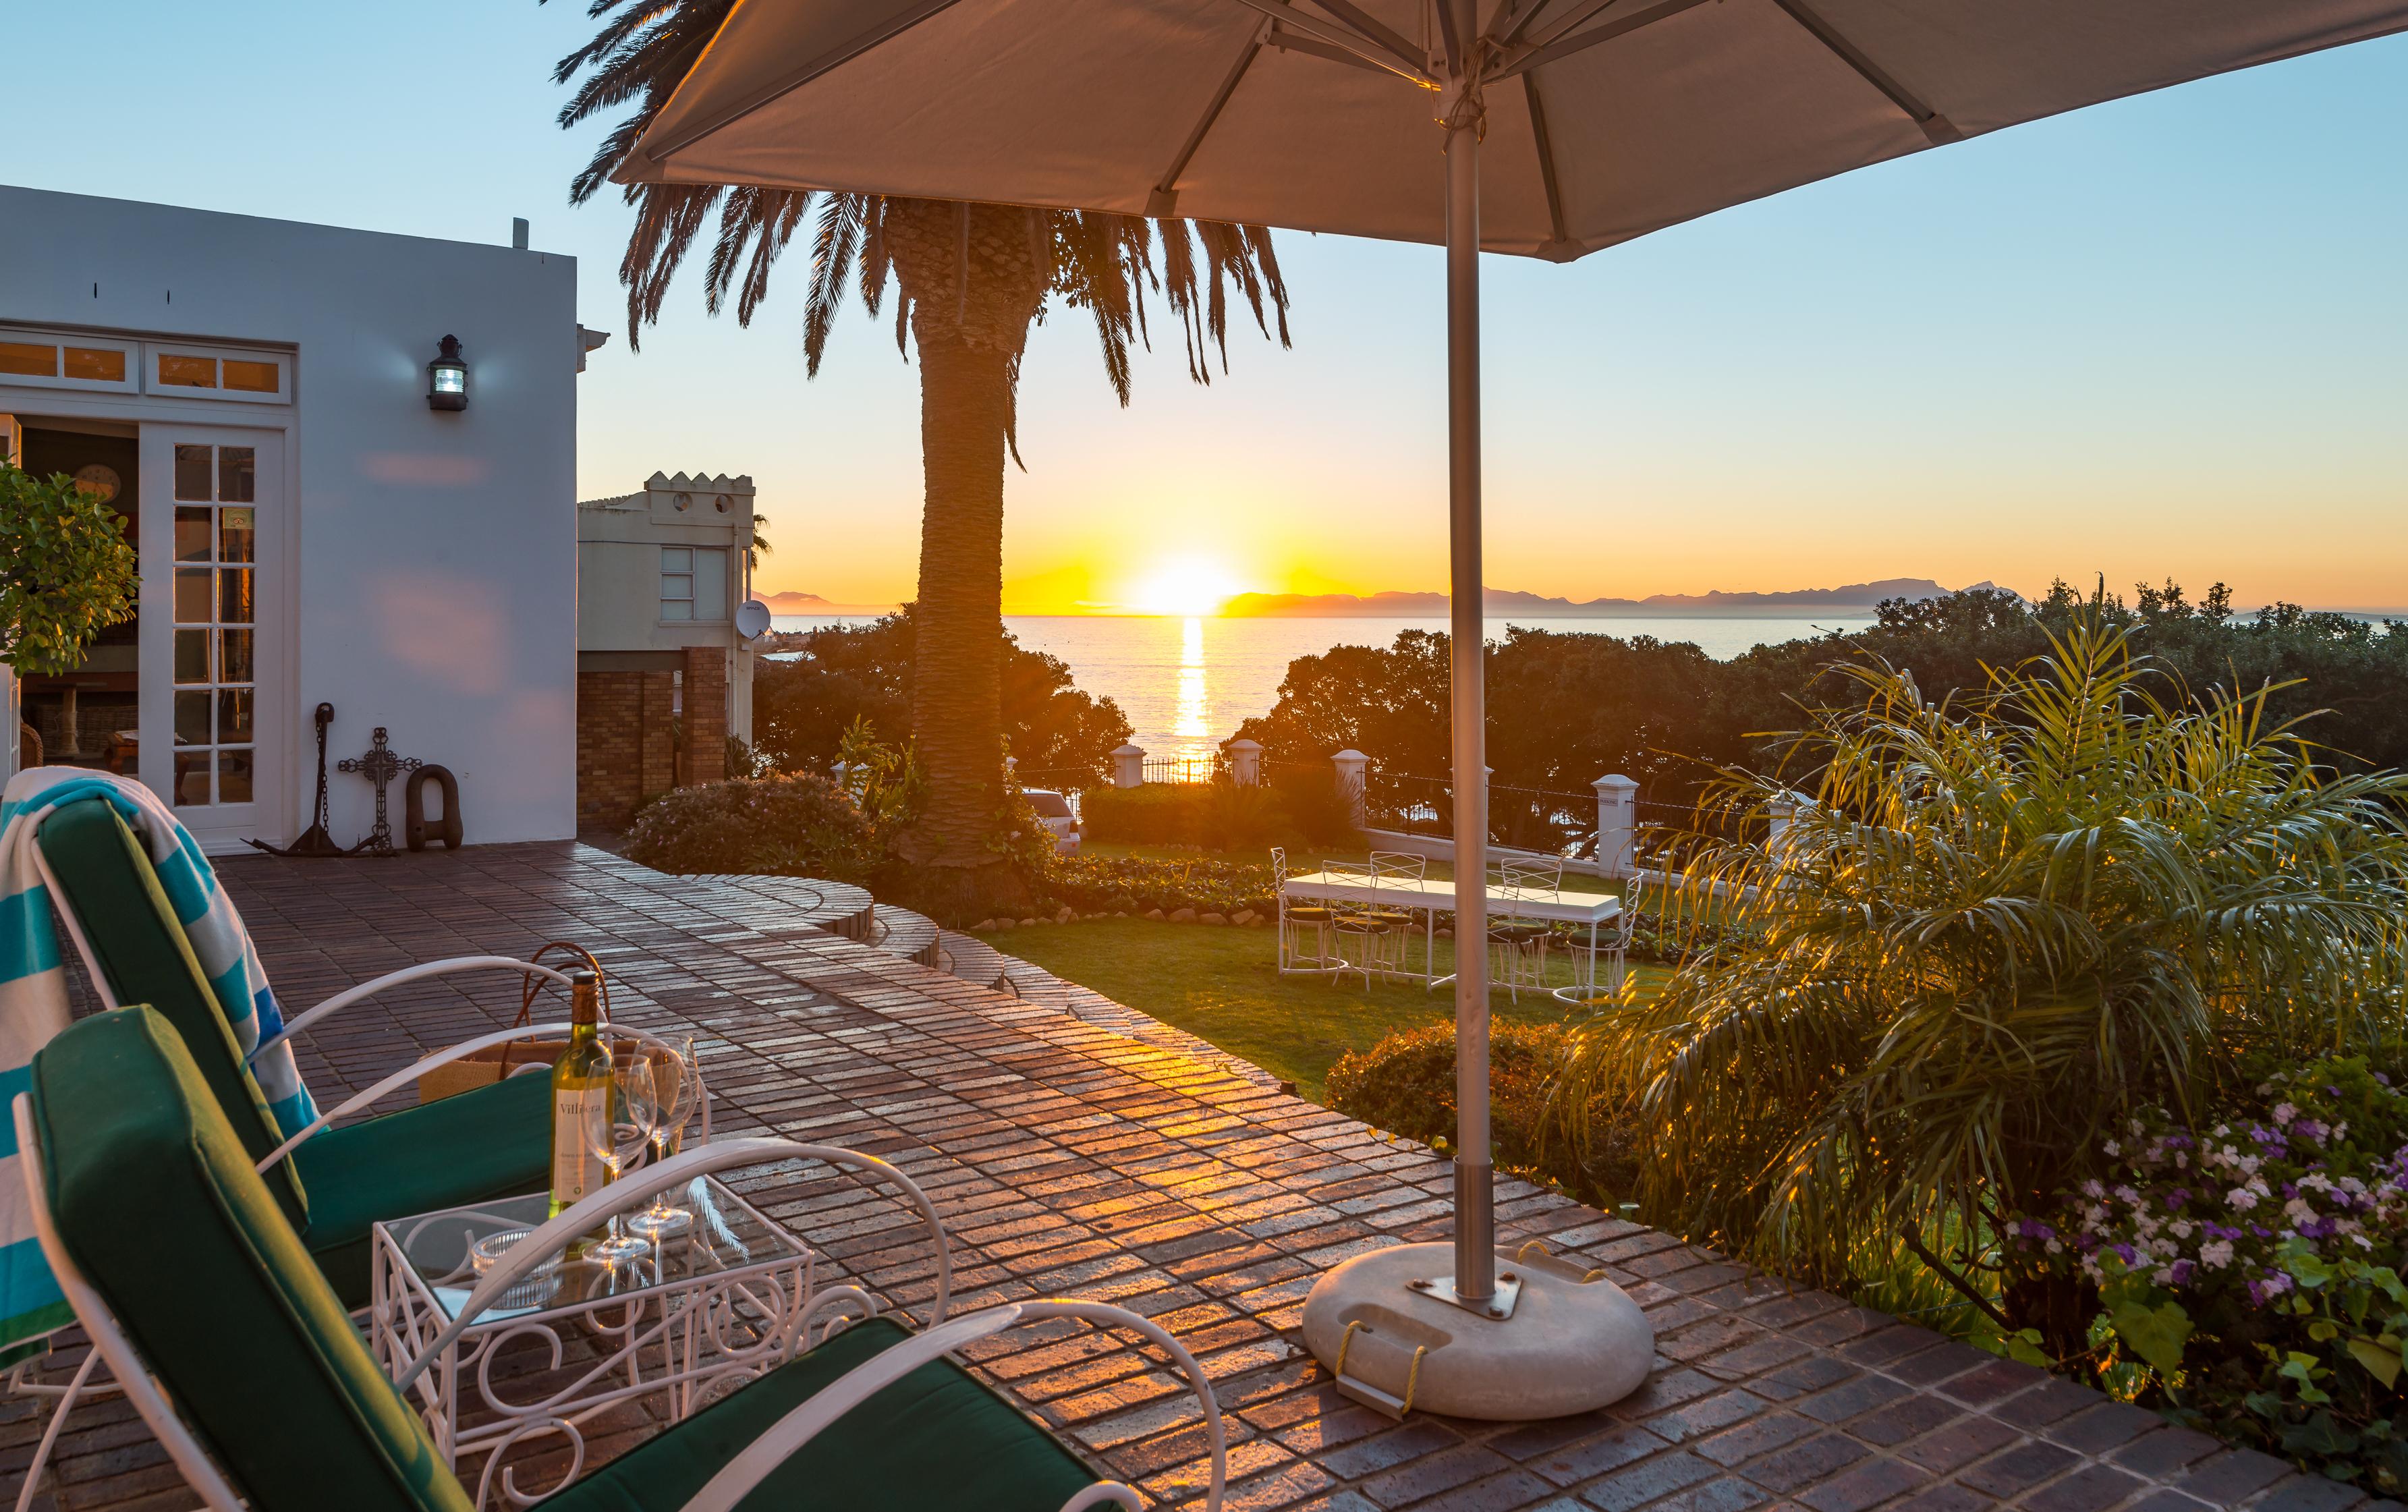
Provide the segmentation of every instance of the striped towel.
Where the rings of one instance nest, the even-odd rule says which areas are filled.
[[[282,1029],[282,1018],[246,929],[194,840],[155,795],[136,781],[82,768],[44,766],[21,772],[0,791],[0,1108],[29,1087],[31,1058],[70,1017],[67,982],[48,894],[37,865],[35,828],[51,809],[82,798],[99,797],[114,807],[142,844],[245,1055]],[[16,1353],[15,1346],[72,1320],[62,1295],[39,1253],[27,1207],[12,1121],[0,1116],[0,1364]],[[253,1061],[251,1069],[280,1127],[289,1137],[318,1116],[286,1044]]]

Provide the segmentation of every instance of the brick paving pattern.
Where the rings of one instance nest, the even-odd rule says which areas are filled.
[[[615,1015],[648,1030],[700,1033],[721,1134],[768,1132],[879,1153],[924,1184],[955,1240],[957,1306],[1059,1294],[1111,1301],[1157,1319],[1204,1360],[1227,1415],[1235,1506],[1255,1512],[1972,1512],[2005,1505],[2043,1512],[2193,1512],[2211,1505],[2265,1512],[2392,1512],[2347,1489],[1826,1294],[1796,1289],[1717,1255],[1516,1183],[1500,1188],[1499,1233],[1599,1264],[1648,1310],[1658,1337],[1656,1368],[1638,1394],[1573,1419],[1492,1425],[1416,1414],[1400,1425],[1340,1397],[1297,1341],[1302,1298],[1318,1273],[1368,1246],[1444,1237],[1449,1172],[1442,1160],[1163,1038],[1049,988],[1014,996],[878,951],[821,928],[770,887],[661,876],[601,851],[564,843],[486,847],[368,862],[229,861],[222,870],[287,1003],[302,1004],[407,962],[476,951],[521,955],[555,937],[587,943],[610,972]],[[1200,1490],[1203,1444],[1193,1404],[1162,1362],[1120,1339],[1067,1324],[1016,1331],[975,1352],[982,1371],[1105,1470],[1174,1504]],[[322,1099],[515,1014],[515,980],[414,984],[315,1036],[302,1061]],[[847,1269],[907,1305],[929,1295],[928,1265],[890,1200],[812,1165],[749,1174],[746,1192]],[[79,1409],[42,1505],[127,1508],[191,1506],[158,1448],[120,1403]],[[21,1402],[0,1413],[0,1495],[12,1497],[40,1423]]]

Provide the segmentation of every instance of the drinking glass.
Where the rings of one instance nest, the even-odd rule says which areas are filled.
[[[639,1054],[624,1071],[614,1072],[614,1096],[590,1100],[581,1132],[588,1152],[604,1163],[607,1183],[615,1184],[621,1175],[626,1151],[641,1144],[641,1134],[623,1145],[621,1135],[622,1124],[618,1116],[631,1101],[627,1094],[639,1068],[647,1099],[651,1084],[649,1064]],[[648,1241],[622,1232],[619,1214],[611,1214],[608,1236],[588,1247],[587,1257],[612,1268],[650,1251]]]
[[[683,1129],[699,1104],[700,1082],[695,1067],[694,1037],[686,1036],[679,1052],[667,1053],[652,1067],[650,1077],[654,1115],[649,1126],[654,1165],[666,1159],[681,1142]],[[628,1230],[653,1241],[687,1231],[694,1222],[692,1211],[673,1202],[668,1188],[658,1192],[652,1206],[628,1219]]]

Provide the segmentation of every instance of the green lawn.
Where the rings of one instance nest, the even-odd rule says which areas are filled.
[[[1103,919],[993,932],[982,936],[998,948],[1185,1030],[1296,1084],[1303,1095],[1321,1102],[1326,1072],[1344,1051],[1368,1047],[1390,1032],[1446,1021],[1454,1012],[1450,986],[1428,992],[1418,985],[1379,984],[1366,990],[1359,976],[1340,985],[1318,979],[1279,976],[1275,969],[1275,932],[1270,929],[1175,925],[1139,919]],[[1525,1022],[1558,1022],[1576,1010],[1548,996],[1525,990],[1518,1004],[1499,991],[1493,1000],[1497,1017]],[[1656,968],[1634,967],[1643,986],[1661,978]],[[1450,942],[1438,942],[1442,971],[1452,964]],[[1569,970],[1550,959],[1558,980],[1570,982]]]

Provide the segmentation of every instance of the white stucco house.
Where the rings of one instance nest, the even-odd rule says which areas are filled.
[[[466,244],[0,186],[0,442],[30,470],[77,474],[131,519],[142,572],[138,620],[107,634],[77,672],[7,689],[46,758],[132,772],[167,799],[210,848],[291,841],[311,822],[315,706],[333,704],[332,756],[357,755],[383,725],[395,750],[453,770],[472,842],[565,837],[575,831],[578,580],[575,482],[577,377],[591,341],[576,322],[574,260],[515,245]],[[332,833],[346,842],[367,829],[372,799],[365,781],[331,778]],[[466,394],[429,370],[445,337],[457,338]],[[0,740],[12,770],[20,742]]]
[[[642,801],[667,788],[725,776],[727,740],[752,741],[752,652],[738,624],[739,608],[750,597],[749,552],[752,541],[756,492],[751,476],[656,471],[634,493],[580,502],[578,507],[579,617],[578,642],[578,815],[582,826],[623,828]]]

